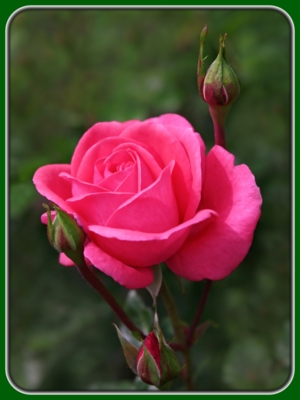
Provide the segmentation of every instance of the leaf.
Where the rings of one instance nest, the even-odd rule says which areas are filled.
[[[148,307],[144,303],[142,298],[138,294],[136,290],[129,290],[124,307],[126,312],[133,321],[143,332],[146,336],[152,329],[153,321],[153,311]]]
[[[161,287],[162,281],[162,275],[161,266],[159,265],[155,265],[153,268],[154,278],[153,282],[148,286],[146,288],[149,292],[151,295],[153,299],[153,306],[157,305],[156,304],[156,299],[159,293]]]

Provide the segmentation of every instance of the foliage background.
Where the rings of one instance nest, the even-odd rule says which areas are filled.
[[[9,276],[9,371],[12,382],[22,389],[31,391],[148,390],[136,380],[126,365],[112,323],[119,323],[106,305],[78,275],[76,269],[63,267],[58,264],[56,252],[48,244],[45,227],[40,222],[43,200],[32,186],[32,176],[39,166],[50,163],[69,163],[74,149],[81,135],[96,121],[142,119],[169,112],[175,112],[185,116],[202,136],[209,149],[213,144],[213,129],[206,105],[197,95],[196,70],[200,31],[207,22],[209,29],[205,51],[209,55],[207,66],[217,55],[219,34],[227,32],[227,58],[239,75],[242,87],[241,95],[233,106],[227,124],[227,148],[236,155],[236,163],[246,163],[255,175],[264,200],[261,217],[250,252],[240,267],[225,280],[214,283],[203,318],[212,320],[214,324],[193,348],[196,390],[207,391],[252,390],[257,391],[276,390],[286,383],[290,374],[291,258],[291,28],[285,16],[274,10],[183,9],[177,10],[71,10],[25,10],[15,16],[9,27],[9,149],[10,185]],[[179,285],[171,273],[164,271],[184,321],[191,322],[204,283],[184,282],[185,294],[181,293]],[[103,274],[102,280],[122,304],[129,292]],[[137,293],[151,307],[151,299],[145,289]],[[184,390],[179,379],[173,382],[172,390]],[[162,322],[167,336],[172,337],[166,318]],[[160,313],[165,311],[159,302]]]

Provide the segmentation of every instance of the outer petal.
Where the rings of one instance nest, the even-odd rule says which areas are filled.
[[[158,117],[151,118],[146,121],[150,121],[157,122],[165,126],[174,126],[182,128],[191,128],[193,129],[192,125],[183,117],[177,114],[169,113],[168,114],[164,114]]]
[[[151,284],[153,280],[153,273],[152,268],[134,268],[127,265],[121,262],[110,256],[99,248],[94,243],[90,243],[85,247],[84,254],[85,256],[91,263],[93,265],[107,275],[111,276],[115,281],[129,289],[134,289],[143,288]]]
[[[41,221],[42,223],[47,225],[48,223],[48,216],[46,211],[45,213],[41,215]],[[55,217],[56,213],[55,211],[51,211],[50,214],[51,212],[51,220],[53,221]]]
[[[217,212],[222,220],[243,237],[248,238],[250,234],[252,235],[261,213],[262,198],[259,189],[256,184],[255,178],[249,168],[245,165],[234,166],[234,156],[220,146],[214,146],[207,156],[206,171],[205,179],[200,207],[204,209],[209,207]]]
[[[59,256],[59,263],[65,266],[73,266],[75,265],[72,260],[67,257],[64,253],[60,253]]]
[[[122,123],[114,121],[110,122],[101,122],[94,125],[83,135],[78,144],[73,155],[71,163],[71,167],[72,175],[76,176],[78,169],[85,154],[93,145],[102,140],[108,137],[113,137],[117,136],[128,126],[138,121],[132,120]]]
[[[206,278],[213,280],[222,279],[231,273],[242,261],[246,255],[251,245],[254,231],[259,218],[262,200],[259,189],[256,185],[254,177],[246,165],[234,166],[234,157],[220,146],[214,146],[207,158],[207,166],[202,198],[201,207],[209,206],[219,213],[219,218],[211,223],[206,229],[195,233],[192,228],[188,239],[178,252],[167,260],[167,264],[173,272],[187,279],[197,281]]]
[[[71,211],[65,201],[72,196],[71,184],[58,175],[63,172],[70,173],[70,165],[66,164],[51,164],[39,168],[34,174],[33,181],[35,185],[38,192],[49,200],[56,204],[60,207],[65,211]]]
[[[105,226],[100,226],[90,225],[88,228],[92,241],[113,257],[128,265],[139,267],[149,267],[164,261],[177,251],[181,247],[190,231],[190,227],[195,224],[198,224],[198,229],[204,228],[214,219],[217,214],[211,210],[202,210],[196,214],[194,218],[163,233],[148,233],[122,229],[118,229]]]

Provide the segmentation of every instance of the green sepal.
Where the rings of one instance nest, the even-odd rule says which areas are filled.
[[[224,34],[224,36],[220,35],[219,48],[219,52],[216,59],[209,68],[204,79],[201,93],[201,97],[211,106],[223,106],[230,105],[238,96],[240,92],[240,84],[236,74],[226,60],[225,55],[225,42],[227,34]]]
[[[138,361],[137,367],[139,376],[143,381],[148,383],[157,387],[159,387],[161,383],[161,374],[157,365],[154,359],[151,355],[147,349],[144,344],[142,344],[143,352],[143,354]],[[138,367],[140,367],[140,366],[142,362],[142,369]]]
[[[203,55],[204,43],[207,35],[208,29],[207,25],[205,25],[200,34],[200,44],[198,60],[197,71],[197,82],[199,95],[202,97],[202,91],[203,83],[205,75],[205,71],[204,62],[207,57],[203,58]]]
[[[178,376],[181,370],[181,368],[177,357],[175,353],[171,348],[166,342],[163,336],[161,331],[158,331],[157,334],[160,350],[160,363],[162,372],[161,385],[163,385],[167,382],[170,381]]]
[[[133,345],[123,336],[121,332],[115,324],[113,324],[116,329],[118,336],[119,339],[122,346],[123,352],[127,363],[130,369],[136,374],[137,374],[136,364],[137,362],[137,358],[139,350]]]
[[[160,290],[162,282],[162,274],[161,267],[159,264],[152,267],[152,268],[154,276],[153,282],[145,288],[149,291],[153,299],[153,306],[157,305],[156,304],[156,300]]]
[[[81,265],[85,263],[83,253],[84,248],[84,244],[86,236],[84,232],[73,218],[54,204],[51,205],[55,209],[56,214],[52,222],[50,209],[48,205],[43,204],[47,211],[48,222],[47,227],[47,233],[50,244],[55,248],[58,252],[63,253],[68,257],[77,265]]]

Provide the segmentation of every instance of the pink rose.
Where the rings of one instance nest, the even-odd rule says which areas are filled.
[[[205,146],[200,136],[184,118],[175,114],[168,114],[145,121],[111,122],[97,123],[86,132],[77,145],[70,164],[57,164],[43,166],[36,171],[33,180],[39,193],[73,216],[89,237],[84,250],[86,261],[128,288],[143,288],[153,281],[152,266],[165,261],[173,272],[189,280],[198,281],[205,278],[216,280],[226,277],[241,263],[250,248],[255,228],[260,215],[261,196],[253,175],[246,165],[234,166],[234,156],[219,146],[215,146],[205,155]],[[66,266],[73,263],[62,253],[59,261]],[[41,220],[46,223],[45,213]]]

